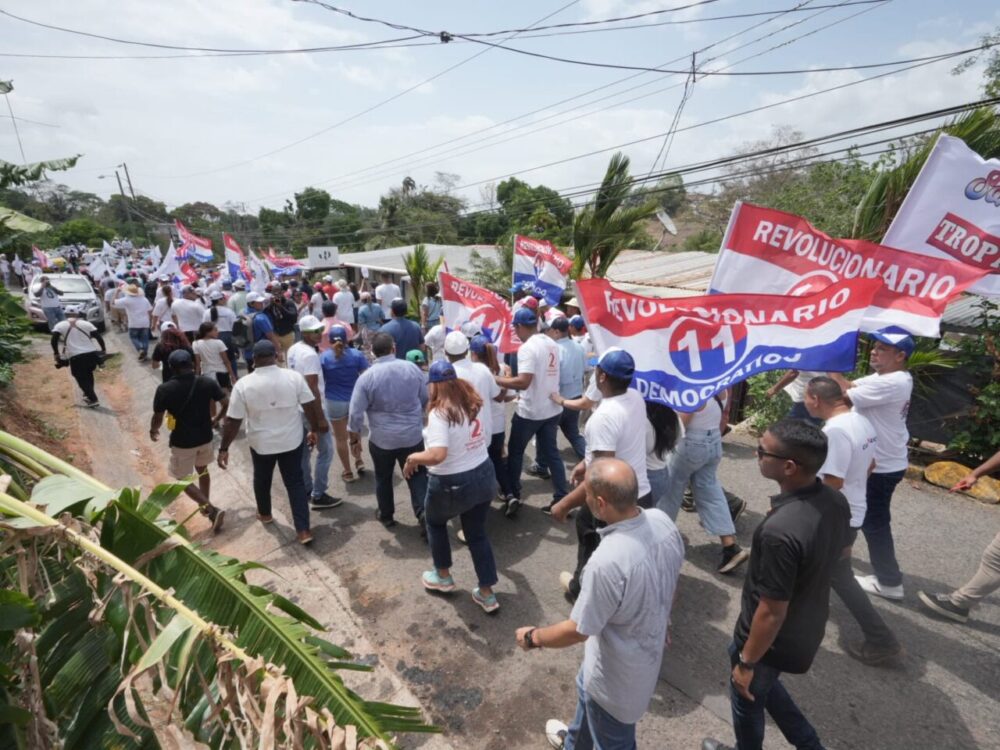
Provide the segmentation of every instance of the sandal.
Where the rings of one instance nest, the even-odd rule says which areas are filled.
[[[365,466],[362,460],[357,460],[355,467],[359,478],[365,476]]]
[[[346,471],[342,473],[342,480],[346,483],[352,483],[358,480],[352,471]]]

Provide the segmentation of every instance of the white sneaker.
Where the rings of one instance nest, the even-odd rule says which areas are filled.
[[[904,598],[904,590],[902,585],[892,586],[887,586],[879,583],[877,576],[873,575],[867,576],[854,576],[861,588],[867,593],[891,600],[896,601],[902,601]]]
[[[568,728],[566,724],[556,719],[551,719],[546,722],[545,732],[550,745],[558,750],[562,750],[568,732]]]
[[[467,543],[464,531],[465,530],[459,529],[456,534],[457,540],[463,544],[467,544]]]
[[[573,574],[567,571],[562,571],[559,576],[559,581],[561,586],[565,593],[570,593],[570,585],[573,579]]]

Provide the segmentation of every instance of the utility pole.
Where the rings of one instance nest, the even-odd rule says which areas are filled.
[[[129,191],[131,195],[133,201],[137,200],[130,177],[128,169],[127,164],[123,162],[121,166],[122,166],[126,175],[126,181],[129,186]]]
[[[115,176],[119,186],[120,192],[124,202],[128,219],[129,230],[131,239],[135,236],[135,232],[133,223],[131,206],[125,193],[121,179],[117,169],[115,171]]]

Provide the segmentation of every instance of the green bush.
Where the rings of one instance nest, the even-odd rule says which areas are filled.
[[[787,394],[781,391],[774,397],[767,396],[768,389],[776,383],[784,373],[784,370],[774,370],[751,378],[748,382],[749,405],[746,414],[751,429],[754,434],[760,435],[772,424],[786,416],[792,404],[791,400]]]
[[[22,361],[24,357],[24,350],[28,342],[27,336],[30,328],[27,318],[21,305],[18,300],[0,285],[0,388],[7,385],[13,380],[13,364]]]
[[[948,446],[977,464],[991,456],[1000,448],[1000,436],[996,430],[1000,422],[1000,349],[1000,305],[984,298],[980,302],[980,309],[977,321],[977,335],[964,337],[959,344],[957,358],[958,364],[990,383],[984,387],[972,390],[976,398],[972,411],[957,424],[959,428]]]

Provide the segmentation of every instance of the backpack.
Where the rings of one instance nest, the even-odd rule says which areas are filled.
[[[253,323],[254,319],[258,313],[249,314],[245,313],[238,316],[233,324],[232,335],[233,344],[240,349],[251,349],[254,343]]]

